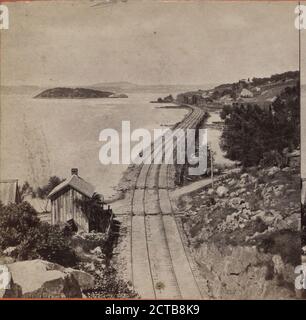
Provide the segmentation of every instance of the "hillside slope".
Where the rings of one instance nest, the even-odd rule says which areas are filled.
[[[300,251],[301,245],[299,228],[300,220],[299,185],[299,168],[286,167],[282,169],[273,166],[272,168],[259,170],[255,168],[244,172],[235,170],[221,178],[215,185],[215,189],[204,188],[181,198],[179,205],[179,210],[184,215],[181,219],[190,247],[204,279],[207,279],[207,294],[213,298],[232,299],[295,298],[294,283],[295,276],[294,269],[300,262]]]

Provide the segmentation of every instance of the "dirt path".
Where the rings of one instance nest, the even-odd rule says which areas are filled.
[[[210,178],[205,178],[207,179],[200,180],[192,183],[186,186],[179,188],[178,188],[171,192],[171,198],[173,199],[177,199],[183,195],[187,194],[192,192],[203,188],[208,186],[212,183],[212,179]]]

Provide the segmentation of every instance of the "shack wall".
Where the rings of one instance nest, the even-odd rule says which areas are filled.
[[[73,219],[77,225],[79,231],[89,232],[89,223],[87,218],[84,214],[79,206],[77,206],[76,201],[78,199],[83,199],[83,195],[77,191],[71,188],[65,188],[54,197],[51,201],[51,222],[53,225],[67,222],[68,220]]]

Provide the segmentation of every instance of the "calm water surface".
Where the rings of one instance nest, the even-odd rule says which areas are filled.
[[[96,186],[96,191],[102,193],[107,197],[111,196],[127,165],[102,165],[99,161],[98,156],[102,143],[98,140],[100,131],[109,127],[117,130],[121,133],[121,120],[131,120],[131,130],[138,128],[145,128],[151,130],[162,125],[171,125],[181,120],[187,112],[185,109],[159,109],[160,104],[150,104],[149,102],[165,94],[133,93],[126,99],[88,99],[84,100],[58,99],[33,99],[31,95],[1,95],[1,179],[16,178],[21,182],[27,180],[34,186],[44,184],[52,174],[65,178],[70,175],[70,168],[75,167],[79,168],[79,175]]]

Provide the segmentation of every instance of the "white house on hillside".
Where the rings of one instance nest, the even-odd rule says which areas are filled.
[[[242,90],[240,94],[240,97],[243,98],[249,98],[253,97],[253,93],[249,90],[245,88],[243,89]]]

